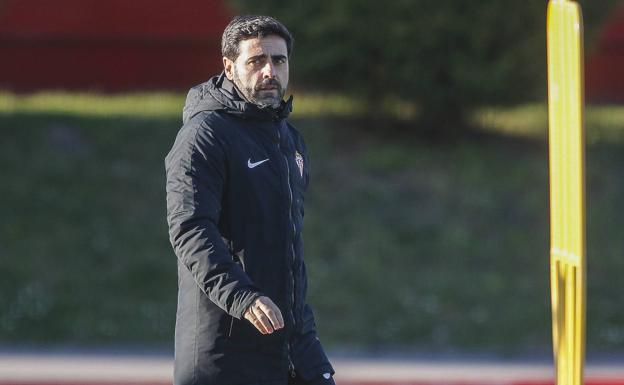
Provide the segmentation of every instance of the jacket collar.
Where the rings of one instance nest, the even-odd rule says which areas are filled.
[[[183,119],[185,122],[200,112],[221,110],[225,112],[245,119],[269,121],[278,121],[287,118],[292,110],[292,96],[287,100],[281,102],[279,108],[274,108],[270,106],[260,106],[252,103],[246,100],[236,86],[222,72],[208,81],[192,88],[189,92],[185,106]]]

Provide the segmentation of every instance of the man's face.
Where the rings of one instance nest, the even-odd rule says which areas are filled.
[[[225,73],[228,79],[232,81],[250,102],[259,105],[267,105],[278,107],[283,98],[289,79],[289,68],[287,48],[285,40],[277,35],[270,35],[265,37],[242,40],[239,44],[240,54],[235,61],[223,57]]]

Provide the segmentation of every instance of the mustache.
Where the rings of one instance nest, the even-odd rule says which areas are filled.
[[[253,88],[257,91],[260,90],[264,88],[274,87],[278,89],[282,88],[280,82],[273,78],[267,78],[269,79],[264,79],[258,84]]]

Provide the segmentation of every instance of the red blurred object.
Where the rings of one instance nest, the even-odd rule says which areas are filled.
[[[618,8],[618,9],[607,21],[599,38],[598,44],[588,57],[586,65],[586,96],[588,101],[593,102],[603,102],[607,103],[612,102],[620,103],[624,102],[624,4]]]
[[[183,90],[208,78],[221,70],[220,39],[222,31],[232,15],[222,0],[188,0],[181,2],[164,0],[0,0],[0,88],[18,91],[30,91],[44,89],[92,89],[104,91],[149,90]],[[607,22],[596,46],[586,61],[586,91],[588,102],[624,102],[624,5]]]
[[[145,90],[182,90],[205,80],[221,70],[220,40],[223,29],[229,21],[231,15],[222,0],[186,0],[182,2],[167,0],[0,0],[0,89],[27,91],[43,89],[92,89],[104,91]]]

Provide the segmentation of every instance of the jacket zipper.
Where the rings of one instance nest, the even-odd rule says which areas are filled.
[[[231,240],[229,240],[227,245],[229,249],[230,254],[232,257],[233,260],[235,255],[234,252],[234,248],[233,241]],[[233,329],[234,317],[230,315],[230,319],[231,319],[230,325],[228,333],[228,339],[231,338]],[[241,263],[241,267],[242,269],[242,265]]]
[[[293,229],[293,237],[290,241],[290,248],[292,255],[291,277],[292,279],[292,304],[290,310],[291,315],[295,328],[297,323],[293,309],[295,306],[295,291],[296,289],[294,272],[295,258],[295,253],[293,243],[296,232],[296,228],[292,216],[292,203],[293,197],[290,179],[290,171],[288,161],[288,159],[281,149],[281,135],[278,127],[277,131],[278,141],[278,149],[284,158],[287,174],[287,181],[289,196],[289,205],[288,207],[289,219]],[[289,341],[286,341],[288,354],[289,373],[292,378],[296,377],[295,369],[290,353],[290,345]]]
[[[296,234],[296,228],[292,218],[292,189],[290,181],[290,173],[287,156],[282,152],[280,145],[281,143],[281,135],[278,127],[277,133],[278,139],[278,150],[282,155],[284,159],[287,173],[287,181],[289,196],[289,207],[288,205],[289,220],[292,225],[293,231],[293,239]],[[293,308],[295,307],[295,289],[296,291],[294,274],[295,254],[292,240],[291,238],[290,244],[290,248],[292,255],[292,263],[291,274],[293,287],[292,294],[292,305],[290,311],[293,321],[296,326],[296,320]]]

